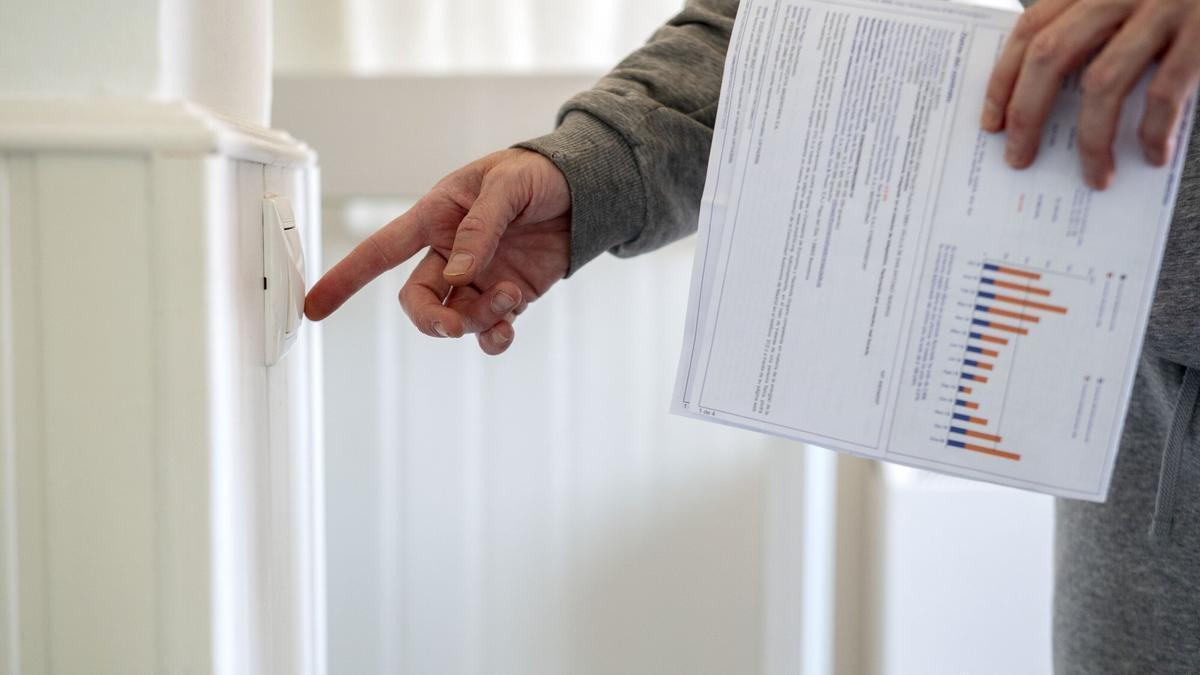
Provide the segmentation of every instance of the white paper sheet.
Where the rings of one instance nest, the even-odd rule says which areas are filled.
[[[1099,501],[1106,497],[1176,193],[1183,152],[1165,169],[1146,165],[1137,142],[1145,82],[1128,98],[1115,147],[1118,174],[1108,191],[1094,192],[1083,184],[1074,138],[1080,96],[1077,75],[1063,86],[1034,167],[1018,173],[1003,162],[1004,136],[982,133],[978,124],[987,78],[1018,12],[937,1],[743,0],[731,42],[702,207],[689,310],[672,411],[888,461],[1047,493]],[[1175,147],[1186,148],[1186,124]]]

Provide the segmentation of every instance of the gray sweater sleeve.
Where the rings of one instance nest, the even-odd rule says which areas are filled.
[[[572,198],[571,257],[568,275],[607,249],[620,256],[630,256],[649,251],[691,233],[696,227],[719,96],[725,56],[738,6],[737,0],[688,0],[684,9],[652,35],[648,43],[625,59],[593,88],[570,99],[560,110],[556,132],[517,145],[547,155],[565,175]]]

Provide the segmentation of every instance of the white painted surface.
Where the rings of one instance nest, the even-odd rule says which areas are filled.
[[[316,343],[303,334],[291,354],[271,370],[263,366],[262,197],[269,190],[290,196],[311,250],[319,246],[319,221],[311,195],[316,186],[311,152],[281,136],[225,123],[193,108],[138,103],[120,115],[110,107],[44,102],[39,116],[27,104],[0,103],[1,226],[6,262],[0,281],[0,479],[14,488],[0,493],[0,673],[30,675],[187,673],[323,673],[321,594],[320,447],[316,391],[309,385]],[[140,126],[144,133],[140,146],[128,131]]]
[[[589,87],[600,76],[598,72],[569,75],[529,76],[484,76],[460,75],[441,77],[402,75],[368,78],[331,75],[317,76],[281,76],[275,81],[275,126],[298,134],[321,152],[324,195],[331,198],[388,197],[421,194],[448,172],[483,155],[522,140],[539,136],[552,128],[558,106],[573,94]]]
[[[878,500],[876,597],[872,598],[878,630],[875,671],[882,674],[972,675],[1051,674],[1051,607],[1053,576],[1053,499],[1047,496],[941,476],[890,465],[877,473]]]
[[[138,96],[157,91],[159,74],[158,9],[163,0],[128,0],[117,3],[83,3],[72,0],[6,0],[0,4],[0,95],[70,96],[104,95],[109,96]]]
[[[262,126],[270,125],[273,39],[272,0],[159,0],[159,44],[161,48],[159,86],[160,96],[172,100],[191,101],[232,117]]]
[[[594,72],[607,69],[642,42],[670,16],[682,8],[683,0],[408,0],[276,0],[277,72],[371,75],[422,72],[450,73],[563,72]]]
[[[815,673],[801,659],[802,623],[833,614],[821,595],[798,582],[821,549],[804,534],[830,513],[804,497],[805,448],[669,416],[665,410],[682,319],[671,308],[686,291],[687,247],[676,247],[635,262],[603,260],[532,307],[518,324],[516,343],[503,358],[484,357],[473,343],[431,340],[411,329],[394,299],[405,269],[386,275],[340,310],[324,326],[327,398],[330,673],[364,675],[376,673],[507,674]],[[370,227],[395,214],[395,202],[361,202],[326,211],[328,260],[335,260]]]
[[[0,96],[85,99],[98,97],[189,101],[253,124],[268,125],[270,116],[270,81],[272,61],[272,17],[270,0],[123,0],[119,2],[79,2],[75,0],[0,1]]]

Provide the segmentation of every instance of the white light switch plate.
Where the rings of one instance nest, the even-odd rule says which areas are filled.
[[[304,274],[304,255],[292,207],[286,196],[269,193],[264,196],[263,211],[264,288],[265,304],[265,364],[271,367],[284,356],[298,334],[303,315],[305,289]]]

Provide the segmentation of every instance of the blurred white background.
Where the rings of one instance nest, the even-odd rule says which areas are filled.
[[[838,457],[823,450],[669,416],[667,412],[685,309],[691,240],[636,260],[599,259],[522,315],[513,349],[501,358],[484,358],[472,344],[429,340],[410,328],[395,299],[404,269],[377,281],[325,324],[329,671],[335,675],[562,674],[1049,673],[1051,502],[1047,498]],[[558,103],[599,76],[679,7],[680,0],[276,0],[275,124],[312,144],[322,157],[326,267],[455,166],[483,153],[550,130]]]
[[[644,40],[652,31],[683,4],[678,0],[276,0],[276,67],[279,72],[355,73],[361,75],[422,72],[435,73],[561,72],[568,71],[603,72]]]

